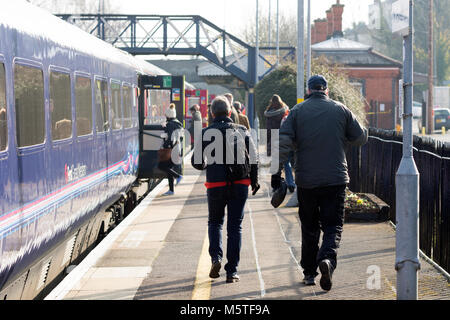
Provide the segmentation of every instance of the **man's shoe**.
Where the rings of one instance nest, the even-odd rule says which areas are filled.
[[[316,283],[315,280],[315,276],[311,275],[305,275],[305,276],[303,280],[304,284],[308,286],[313,285],[317,284]]]
[[[212,263],[211,269],[209,275],[210,278],[218,278],[220,276],[219,273],[221,266],[221,262],[220,260]]]
[[[240,278],[237,274],[232,274],[234,275],[227,275],[226,283],[230,283],[239,282]]]
[[[292,193],[295,191],[295,186],[289,186],[288,188],[291,194]]]
[[[332,285],[332,278],[333,268],[330,261],[327,259],[323,259],[319,264],[319,268],[322,275],[321,279],[320,280],[320,285],[323,290],[328,291],[331,289]]]

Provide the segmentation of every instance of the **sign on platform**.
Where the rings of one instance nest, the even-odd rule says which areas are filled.
[[[172,87],[172,77],[170,76],[163,76],[163,87],[168,88]]]
[[[392,4],[392,12],[391,16],[392,20],[392,33],[398,33],[404,36],[408,34],[409,26],[409,0],[398,0]]]

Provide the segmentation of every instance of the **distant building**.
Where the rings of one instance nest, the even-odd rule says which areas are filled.
[[[375,0],[373,4],[369,6],[369,17],[368,28],[372,30],[381,28],[382,18],[386,22],[391,30],[391,21],[392,3],[397,0],[385,0],[383,3],[379,0]]]
[[[398,61],[383,55],[373,50],[371,46],[355,41],[344,38],[342,32],[342,19],[343,7],[338,1],[327,12],[327,19],[320,19],[315,21],[315,37],[312,36],[312,45],[311,47],[313,56],[324,56],[328,61],[342,65],[342,69],[348,76],[355,87],[360,91],[366,102],[367,119],[370,126],[387,129],[391,129],[395,128],[396,114],[395,114],[398,103],[398,86],[401,75],[402,63]],[[327,25],[326,34],[324,34]]]

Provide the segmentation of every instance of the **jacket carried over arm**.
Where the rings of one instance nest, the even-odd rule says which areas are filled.
[[[349,180],[345,151],[347,145],[364,145],[367,141],[367,131],[357,120],[351,111],[344,105],[328,98],[324,93],[316,92],[308,99],[294,107],[281,127],[279,137],[279,163],[281,164],[288,160],[289,152],[295,149],[296,165],[296,184],[302,188],[312,188],[347,184]]]

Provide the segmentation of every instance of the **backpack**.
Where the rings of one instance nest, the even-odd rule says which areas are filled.
[[[226,173],[226,177],[227,181],[231,182],[247,178],[250,176],[250,164],[249,155],[245,141],[245,137],[235,125],[230,126],[232,127],[219,128],[223,135],[224,147],[225,152],[224,157],[224,164]]]

